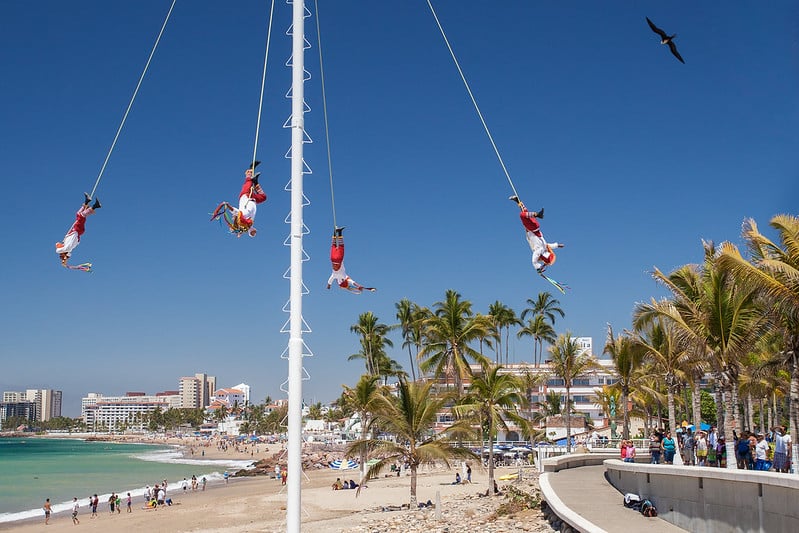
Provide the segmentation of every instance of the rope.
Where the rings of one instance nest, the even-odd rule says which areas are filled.
[[[472,102],[498,159],[515,197],[519,195],[518,194],[507,169],[486,123],[464,74],[435,11],[432,5],[431,0],[427,0],[428,5],[445,42]]]
[[[176,2],[176,0],[173,0],[162,26],[157,38],[146,63],[124,115],[98,176],[90,195],[93,198],[115,146],[136,97],[145,75],[159,43]]]
[[[267,36],[261,87],[257,120],[253,153],[251,164],[254,165],[256,158],[259,135],[262,109],[263,105],[264,92],[268,58],[271,36],[274,5],[274,0],[272,0],[270,8],[269,20]],[[252,196],[252,188],[249,195]],[[255,173],[254,168],[252,173]]]
[[[329,174],[331,197],[332,211],[334,228],[337,228],[336,213],[333,180],[333,174],[331,152],[330,144],[328,120],[324,74],[322,55],[322,48],[318,9],[318,1],[314,0],[316,15],[317,39],[319,51],[320,76],[322,93],[323,113],[324,117],[325,133]]]

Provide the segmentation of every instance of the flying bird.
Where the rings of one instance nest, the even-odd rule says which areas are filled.
[[[676,34],[670,36],[665,32],[659,28],[646,16],[646,19],[650,28],[661,37],[661,44],[665,44],[668,45],[671,52],[681,63],[685,63],[683,59],[677,50],[676,46],[673,41],[676,36]]]

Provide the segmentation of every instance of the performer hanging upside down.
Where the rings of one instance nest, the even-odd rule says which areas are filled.
[[[564,244],[555,242],[551,243],[547,243],[540,229],[540,223],[535,219],[543,219],[544,215],[544,208],[537,212],[532,212],[528,211],[523,203],[519,200],[518,196],[510,196],[510,200],[516,202],[521,210],[520,218],[525,228],[527,241],[532,251],[532,264],[538,273],[542,274],[546,268],[555,262],[556,256],[552,249],[564,247]]]
[[[60,257],[62,265],[67,267],[67,261],[70,257],[72,252],[80,242],[80,238],[85,231],[86,218],[94,213],[95,210],[102,207],[98,199],[94,199],[94,203],[90,208],[91,198],[88,194],[84,193],[84,203],[79,209],[76,214],[76,219],[65,236],[62,242],[57,242],[55,246],[56,250]]]
[[[364,290],[375,292],[376,289],[372,287],[364,287],[353,280],[347,275],[343,264],[344,254],[343,227],[337,227],[334,231],[332,239],[331,251],[330,255],[333,271],[327,283],[327,289],[331,289],[331,283],[335,280],[339,287],[350,291],[351,292],[360,294]]]
[[[258,182],[261,172],[253,174],[255,168],[261,161],[255,161],[245,172],[245,180],[240,193],[238,209],[233,208],[234,221],[235,225],[239,227],[238,236],[240,237],[243,232],[247,232],[252,237],[256,236],[257,231],[253,226],[258,204],[262,203],[268,198]]]

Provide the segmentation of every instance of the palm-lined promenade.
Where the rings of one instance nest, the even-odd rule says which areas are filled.
[[[671,292],[671,297],[634,304],[631,328],[616,332],[609,324],[603,352],[613,360],[614,382],[597,390],[594,399],[610,418],[616,404],[621,408],[621,437],[630,438],[630,417],[643,419],[646,434],[662,427],[675,431],[680,420],[717,425],[727,441],[727,457],[734,457],[735,437],[744,429],[765,431],[778,424],[796,427],[799,410],[799,368],[795,356],[799,335],[799,218],[781,214],[770,221],[779,238],[776,242],[764,237],[751,219],[744,223],[743,237],[749,255],[745,258],[733,243],[705,243],[698,264],[685,265],[666,275],[656,267],[652,276]],[[367,370],[354,392],[348,388],[338,405],[359,412],[364,416],[363,436],[350,447],[350,456],[380,458],[364,474],[377,473],[390,461],[405,460],[411,468],[411,503],[415,503],[413,470],[420,464],[455,460],[469,451],[461,443],[478,440],[488,446],[488,493],[493,485],[493,442],[512,428],[530,442],[546,440],[544,409],[564,413],[567,437],[572,434],[572,421],[576,418],[570,390],[574,382],[601,369],[599,362],[583,349],[570,332],[555,333],[556,318],[566,312],[550,293],[541,293],[520,315],[498,301],[484,315],[473,311],[471,303],[451,289],[431,309],[406,300],[396,303],[398,325],[383,324],[369,311],[350,329],[359,335],[361,350],[349,359],[363,359]],[[508,365],[507,346],[514,327],[516,337],[532,339],[530,365]],[[398,328],[409,363],[408,371],[387,353],[394,345],[387,335]],[[566,391],[562,398],[543,396],[547,379],[561,379]],[[453,423],[436,434],[434,412],[446,412]],[[397,439],[395,445],[376,438],[381,432]],[[736,468],[735,461],[727,461],[727,468]]]

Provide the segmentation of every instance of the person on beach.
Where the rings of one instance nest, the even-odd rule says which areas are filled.
[[[202,482],[202,491],[205,491],[206,487],[207,481],[206,477],[202,477],[201,484]]]
[[[72,252],[78,245],[81,237],[85,231],[86,218],[94,213],[96,209],[101,207],[99,200],[95,199],[94,204],[90,208],[91,198],[88,194],[84,193],[85,200],[83,204],[76,213],[76,219],[61,242],[57,242],[55,246],[56,252],[60,257],[62,266],[67,266],[67,262],[70,257]]]
[[[521,210],[520,218],[525,229],[527,240],[532,252],[532,265],[539,274],[543,273],[546,268],[554,263],[556,258],[555,254],[552,249],[565,247],[562,243],[547,243],[540,229],[540,225],[536,219],[543,219],[544,213],[543,208],[537,212],[531,212],[527,210],[524,203],[515,195],[508,198],[517,204]]]
[[[228,484],[229,480],[229,473],[226,469],[223,474],[223,476],[225,484]]]
[[[117,515],[121,513],[121,499],[120,495],[116,495],[116,501],[115,499]]]
[[[108,500],[110,513],[113,514],[115,510],[116,501],[116,497],[115,493],[112,493]]]
[[[132,503],[132,498],[130,492],[128,492],[127,495],[127,512],[130,513],[132,512],[132,507],[131,509]]]
[[[74,524],[76,525],[80,523],[78,517],[79,507],[79,503],[76,497],[73,497],[72,516],[73,525]]]
[[[343,227],[337,227],[334,231],[330,253],[330,257],[332,265],[332,273],[327,282],[327,289],[330,289],[334,280],[340,288],[359,294],[365,290],[373,292],[377,289],[371,287],[365,287],[359,284],[347,275],[343,263],[345,248],[343,238]]]
[[[92,519],[97,517],[97,509],[99,505],[99,498],[97,494],[94,494],[92,499],[91,500],[91,517]]]
[[[43,506],[43,508],[45,515],[45,525],[49,525],[49,521],[51,513],[51,505],[50,500],[51,499],[47,498]]]

